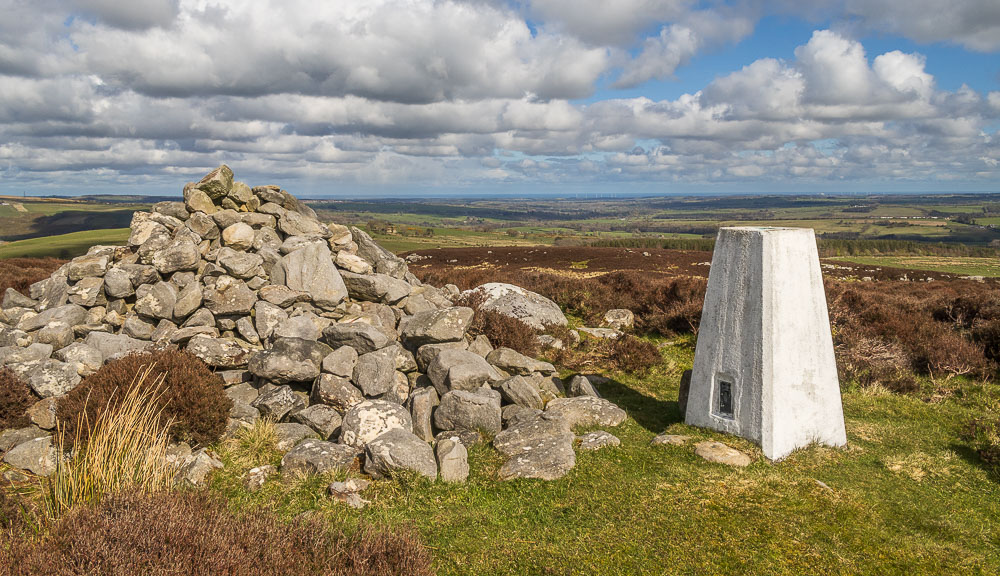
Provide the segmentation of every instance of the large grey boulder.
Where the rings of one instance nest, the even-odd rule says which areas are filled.
[[[431,480],[437,479],[437,465],[434,452],[429,444],[416,436],[411,431],[398,428],[393,428],[381,434],[365,446],[365,460],[364,471],[377,478],[382,477],[390,477],[398,471],[412,471],[422,475]]]
[[[42,398],[47,398],[64,395],[80,384],[81,378],[75,364],[48,359],[30,371],[28,378],[28,384],[35,393]]]
[[[53,445],[51,436],[44,436],[20,444],[10,449],[4,456],[4,462],[15,468],[28,471],[39,476],[48,476],[56,471],[56,449]]]
[[[494,447],[507,458],[499,472],[499,477],[503,480],[522,478],[534,478],[546,480],[559,479],[575,466],[576,460],[573,445],[575,437],[566,422],[559,418],[544,413],[520,419],[511,423],[508,428],[496,435],[493,441]]]
[[[228,273],[237,278],[248,279],[262,273],[263,258],[259,254],[241,251],[236,250],[227,246],[220,249],[217,258],[217,263],[225,269]]]
[[[284,455],[281,462],[281,469],[283,474],[312,474],[316,475],[335,470],[345,470],[350,468],[360,450],[353,447],[326,441],[313,439],[307,439],[297,445]]]
[[[471,308],[463,307],[451,307],[440,310],[431,310],[418,313],[409,318],[401,332],[401,337],[408,345],[419,347],[426,344],[459,341],[464,337],[474,316],[474,312]]]
[[[53,323],[59,323],[71,326],[83,323],[87,315],[87,310],[81,306],[74,304],[66,304],[55,307],[46,309],[36,315],[22,318],[17,324],[17,328],[26,332],[32,332]]]
[[[585,396],[600,397],[600,396],[593,384],[587,376],[582,374],[577,374],[570,379],[567,389],[567,396],[574,397]]]
[[[52,345],[43,343],[34,343],[24,348],[17,346],[8,346],[0,348],[0,365],[29,364],[35,364],[43,361],[49,358],[52,354],[54,349]]]
[[[275,388],[259,396],[250,405],[260,411],[262,415],[270,417],[277,421],[284,419],[286,415],[305,408],[306,402],[303,398],[295,394],[289,386],[283,385]]]
[[[386,347],[393,341],[382,331],[367,322],[334,323],[323,330],[323,340],[335,349],[343,346],[349,346],[353,348],[360,354],[371,352]]]
[[[359,355],[355,349],[349,346],[341,346],[326,356],[323,360],[321,368],[323,372],[346,378],[351,378],[358,361]]]
[[[254,231],[251,226],[242,222],[237,222],[225,227],[222,231],[221,236],[223,245],[234,250],[243,251],[250,249],[252,246],[254,238]]]
[[[503,399],[509,403],[529,408],[540,409],[544,407],[544,402],[539,392],[538,388],[523,377],[518,375],[505,380],[500,384],[499,389]]]
[[[441,397],[440,404],[434,412],[434,423],[437,428],[443,430],[467,430],[478,431],[488,434],[494,434],[500,432],[502,425],[500,400],[499,395],[489,395],[477,392],[455,390],[447,393]]]
[[[362,391],[367,396],[376,396],[388,392],[395,382],[395,370],[397,350],[395,346],[390,346],[378,350],[360,355],[353,370],[352,380]]]
[[[562,419],[572,428],[581,427],[585,428],[592,427],[619,426],[626,418],[626,412],[606,399],[589,396],[581,396],[572,398],[557,398],[550,401],[546,404],[545,412],[554,417]]]
[[[147,341],[140,340],[124,335],[99,332],[90,332],[83,341],[85,345],[100,352],[104,361],[122,356],[131,352],[141,351],[150,347],[152,343]]]
[[[382,247],[371,238],[368,234],[356,227],[350,227],[353,240],[358,246],[357,255],[369,263],[376,272],[388,275],[398,279],[404,279],[408,270],[405,261]]]
[[[412,431],[412,421],[408,412],[400,405],[384,400],[365,400],[349,409],[344,416],[341,426],[340,442],[349,445],[361,448],[384,432],[396,428]]]
[[[310,244],[283,257],[279,266],[274,268],[272,282],[282,284],[293,290],[309,293],[314,304],[323,309],[334,309],[348,294],[343,279],[333,263],[332,255],[328,247],[322,244]]]
[[[203,292],[204,307],[216,315],[248,315],[257,301],[256,293],[242,280],[228,276],[221,276],[216,281],[214,287],[206,287]]]
[[[311,382],[320,375],[322,360],[333,351],[330,347],[320,342],[298,338],[277,338],[269,350],[258,351],[251,357],[248,366],[250,372],[259,377],[277,383],[302,382]]]
[[[311,401],[331,406],[343,412],[364,401],[364,396],[360,390],[350,383],[349,379],[330,374],[323,373],[314,382],[311,393]]]
[[[548,362],[544,362],[528,357],[510,348],[502,347],[494,350],[487,354],[486,359],[490,364],[510,374],[526,376],[534,372],[538,372],[548,375],[554,374],[557,372],[554,366]]]
[[[141,285],[136,292],[137,299],[134,310],[137,314],[156,319],[173,319],[178,292],[176,286],[169,282],[160,281],[152,285]]]
[[[85,278],[92,277],[99,277],[104,275],[109,265],[109,259],[107,255],[84,255],[72,259],[68,264],[66,270],[67,278],[72,281],[78,281]]]
[[[374,273],[368,274],[359,274],[346,271],[342,271],[341,273],[349,295],[352,299],[371,302],[380,302],[388,304],[394,304],[407,297],[412,289],[409,283],[385,274]]]
[[[323,440],[328,439],[338,432],[342,421],[340,413],[332,407],[322,404],[313,404],[292,414],[291,418],[297,422],[308,426],[317,432]]]
[[[502,379],[502,375],[483,358],[474,353],[461,349],[442,349],[427,368],[427,375],[441,396],[451,390],[475,390],[486,384],[498,382]]]
[[[480,309],[493,311],[519,320],[538,330],[543,330],[547,325],[566,326],[568,321],[557,304],[541,295],[511,284],[501,283],[487,283],[465,292],[471,296],[474,292],[483,299]]]
[[[210,366],[218,368],[237,368],[246,365],[254,351],[234,340],[227,338],[216,338],[204,335],[198,335],[191,338],[188,343],[186,349]]]
[[[190,238],[179,237],[164,248],[154,252],[151,263],[160,274],[167,274],[182,270],[197,270],[201,255],[197,245]]]

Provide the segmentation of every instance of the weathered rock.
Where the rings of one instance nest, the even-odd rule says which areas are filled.
[[[571,428],[582,427],[594,427],[617,426],[624,422],[626,416],[626,412],[605,399],[586,396],[571,398],[557,398],[548,402],[545,409],[546,413],[564,420]]]
[[[583,334],[590,338],[608,340],[616,340],[624,335],[622,332],[618,330],[610,328],[600,328],[580,327],[578,329],[579,333]]]
[[[297,236],[326,238],[330,236],[330,232],[328,228],[313,218],[304,215],[297,212],[289,211],[279,217],[278,222],[278,229],[290,236]]]
[[[654,446],[663,445],[667,445],[680,446],[685,444],[692,439],[690,436],[683,435],[661,434],[653,438],[650,444]]]
[[[364,472],[376,477],[390,477],[396,472],[405,470],[415,472],[431,480],[437,479],[437,465],[434,452],[430,445],[406,429],[394,428],[384,432],[365,445],[365,458]]]
[[[275,268],[272,279],[275,284],[282,284],[294,290],[310,293],[314,305],[324,309],[333,309],[348,296],[347,289],[341,276],[333,263],[331,252],[327,246],[320,244],[313,244],[286,255],[282,260],[280,265]]]
[[[196,188],[202,191],[214,200],[220,200],[228,195],[232,189],[234,180],[234,175],[231,169],[225,165],[221,165],[201,179],[196,185]]]
[[[226,338],[215,338],[203,335],[197,335],[190,339],[186,349],[210,366],[218,368],[236,368],[246,365],[251,357],[253,350],[246,348],[237,341]]]
[[[320,342],[298,338],[277,338],[270,349],[256,352],[250,360],[247,369],[256,376],[278,383],[299,382],[307,382],[312,381],[320,375],[322,361],[332,351],[330,347]]]
[[[369,485],[369,481],[363,479],[351,478],[342,482],[332,482],[329,487],[328,490],[333,499],[339,502],[342,502],[354,509],[362,509],[370,502],[361,498],[360,493],[367,489]]]
[[[467,350],[457,349],[445,349],[440,351],[427,368],[427,375],[431,380],[441,397],[450,390],[475,390],[486,384],[500,381],[503,377],[485,359]]]
[[[286,286],[274,285],[268,285],[261,288],[258,292],[258,296],[263,300],[282,308],[286,308],[297,302],[307,301],[310,298],[308,293],[291,289]]]
[[[67,300],[69,287],[66,276],[57,271],[49,278],[35,283],[30,286],[30,296],[39,302],[38,306],[40,310],[45,310],[64,305]]]
[[[143,285],[138,288],[136,294],[137,299],[134,310],[137,314],[156,319],[172,319],[174,315],[174,309],[178,295],[176,286],[168,282],[161,281],[151,285]]]
[[[175,477],[175,482],[180,483],[185,483],[197,486],[204,484],[211,472],[217,469],[222,469],[224,466],[222,462],[211,454],[204,447],[193,454],[179,470]]]
[[[335,349],[344,346],[349,346],[353,348],[360,354],[371,352],[388,346],[391,342],[387,335],[372,325],[363,322],[334,323],[323,330],[323,340]]]
[[[352,299],[371,302],[380,302],[388,304],[395,304],[410,294],[411,286],[405,281],[383,274],[374,273],[366,274],[357,274],[343,270],[341,274],[349,294]]]
[[[52,430],[56,428],[57,420],[56,416],[58,405],[58,398],[51,397],[38,401],[27,410],[27,414],[32,423],[44,430]]]
[[[34,316],[30,317],[25,317],[18,323],[17,328],[26,332],[31,332],[39,329],[54,323],[59,323],[71,326],[83,323],[87,313],[86,309],[76,304],[66,304],[46,309]]]
[[[350,468],[358,454],[359,450],[353,447],[326,441],[313,439],[307,439],[297,445],[284,455],[281,464],[282,474],[322,474],[334,470],[345,470]]]
[[[556,370],[552,364],[536,360],[526,356],[510,348],[502,347],[494,350],[486,356],[486,360],[492,365],[510,374],[517,375],[528,375],[534,372],[538,372],[548,375],[555,374]]]
[[[350,227],[354,243],[358,245],[357,255],[372,265],[376,272],[388,275],[401,280],[406,276],[407,268],[405,261],[377,244],[367,233],[355,227]]]
[[[708,441],[703,441],[695,444],[695,454],[708,461],[736,467],[745,467],[751,464],[752,460],[749,456],[739,451],[720,442]]]
[[[50,435],[20,443],[9,450],[4,456],[4,462],[15,468],[28,471],[39,476],[47,476],[55,472],[57,454]]]
[[[288,414],[305,408],[306,402],[299,396],[295,394],[289,386],[283,385],[262,394],[251,403],[251,406],[258,409],[262,415],[270,417],[277,421],[284,419]]]
[[[153,332],[155,328],[153,324],[143,321],[137,316],[130,315],[126,317],[122,327],[122,333],[137,339],[146,340],[151,340]]]
[[[621,443],[620,439],[605,431],[594,431],[575,438],[579,443],[580,450],[594,451],[609,447],[619,447]]]
[[[291,317],[277,326],[273,332],[272,337],[277,339],[289,337],[316,341],[322,336],[322,328],[319,323],[320,318],[310,312],[302,315]],[[328,321],[323,326],[327,325]]]
[[[434,388],[429,386],[414,390],[409,397],[409,407],[413,424],[413,433],[426,442],[432,442],[434,438],[432,423],[432,415],[434,410],[440,403],[439,396]]]
[[[161,201],[153,204],[152,208],[153,212],[163,214],[177,219],[183,221],[188,219],[190,215],[187,210],[183,202],[171,201]]]
[[[441,396],[440,404],[434,412],[434,424],[438,429],[447,430],[477,430],[487,434],[501,432],[501,410],[499,397],[491,396],[480,393],[461,390],[453,390]]]
[[[256,293],[249,288],[244,281],[227,276],[222,276],[216,282],[213,288],[206,288],[203,292],[204,306],[215,315],[248,315],[257,301]]]
[[[398,428],[408,431],[412,430],[412,421],[408,412],[400,405],[383,400],[365,400],[349,409],[342,420],[340,442],[352,446],[361,447],[373,440],[382,433],[391,429]]]
[[[261,340],[268,340],[279,325],[288,320],[288,314],[279,307],[264,301],[257,301],[254,306],[254,312],[255,326],[257,333]]]
[[[440,440],[436,448],[440,479],[447,483],[462,483],[467,480],[469,473],[468,454],[467,450],[458,437],[452,437]]]
[[[351,378],[358,361],[359,355],[355,349],[349,346],[341,346],[326,356],[323,360],[321,367],[322,371],[337,376],[345,378]]]
[[[219,330],[212,326],[190,326],[178,329],[171,334],[169,338],[170,342],[175,344],[184,343],[189,341],[196,336],[205,336],[215,338],[219,338]]]
[[[504,400],[510,403],[530,408],[541,409],[545,405],[537,388],[521,376],[514,376],[502,382],[498,388]]]
[[[43,344],[48,344],[52,346],[53,350],[58,350],[71,344],[74,340],[74,331],[70,326],[60,323],[53,323],[39,330],[35,336],[35,342]]]
[[[255,492],[261,489],[268,479],[277,474],[277,469],[272,465],[265,465],[257,467],[251,468],[244,477],[243,482],[245,488],[250,492]]]
[[[395,382],[395,365],[396,351],[394,347],[390,346],[379,350],[360,355],[353,371],[352,381],[359,387],[366,396],[375,396],[388,392]]]
[[[251,248],[254,240],[254,231],[252,227],[242,222],[238,222],[223,228],[221,236],[223,245],[235,251],[244,251]]]
[[[435,310],[417,313],[408,320],[401,333],[402,339],[409,345],[417,347],[427,344],[456,341],[460,340],[465,336],[475,312],[470,308],[464,307],[452,307],[441,310]]]
[[[34,439],[43,438],[49,436],[49,433],[35,425],[31,425],[23,428],[6,430],[0,433],[0,452],[5,452],[16,446]]]
[[[93,307],[102,295],[105,280],[101,277],[88,277],[80,280],[67,291],[68,298],[71,303],[87,307]]]
[[[86,337],[84,341],[85,345],[100,352],[101,356],[104,361],[124,355],[134,351],[140,351],[145,349],[152,344],[149,342],[140,340],[124,335],[118,335],[100,332],[90,332]]]
[[[275,430],[277,438],[276,449],[280,452],[287,452],[299,443],[306,439],[312,439],[319,440],[319,435],[311,428],[301,423],[280,423],[275,425]]]
[[[632,328],[635,320],[634,313],[627,309],[611,309],[606,312],[603,318],[604,325],[615,330],[626,330]]]
[[[570,379],[566,394],[571,397],[588,396],[600,398],[600,395],[587,376],[581,374],[577,374]]]
[[[572,444],[575,438],[564,420],[543,413],[534,417],[521,419],[510,424],[507,429],[497,434],[493,441],[494,447],[508,458],[499,471],[499,477],[503,480],[518,478],[536,478],[546,480],[559,479],[575,466],[576,459]]]
[[[122,268],[117,266],[109,268],[104,277],[104,288],[106,295],[110,298],[125,298],[134,294],[134,289],[129,272]]]
[[[538,330],[543,330],[547,325],[566,326],[568,322],[558,305],[543,296],[514,285],[502,283],[486,283],[468,292],[478,292],[484,300],[479,308],[494,311],[519,320]]]
[[[322,439],[328,439],[338,432],[342,421],[340,413],[332,407],[322,404],[314,404],[296,412],[292,415],[292,419],[300,423],[308,426],[317,432]]]
[[[361,391],[351,384],[349,379],[325,373],[319,376],[314,383],[311,394],[311,401],[317,402],[331,406],[341,411],[346,411],[365,400],[364,396]]]
[[[5,290],[2,302],[2,307],[4,310],[17,307],[32,308],[38,303],[36,301],[22,294],[13,288],[9,287]]]
[[[259,255],[254,253],[238,251],[228,246],[220,249],[217,258],[217,263],[225,269],[228,273],[237,278],[246,279],[252,278],[262,271],[263,258]]]
[[[47,398],[64,395],[77,386],[81,380],[76,365],[56,360],[49,359],[44,361],[31,371],[28,378],[28,384],[37,395],[42,398]]]
[[[100,277],[104,275],[109,265],[109,258],[105,255],[84,255],[72,259],[67,266],[66,270],[67,278],[72,281],[78,281],[90,277]]]
[[[159,273],[166,274],[182,270],[197,270],[201,255],[197,245],[190,238],[180,237],[154,253],[151,260],[152,264]]]
[[[473,339],[468,348],[469,351],[485,358],[488,354],[494,350],[494,349],[488,338],[484,335],[480,334]]]
[[[343,251],[339,251],[336,256],[335,263],[339,269],[347,271],[356,274],[369,274],[373,272],[371,264],[355,254],[350,253]]]

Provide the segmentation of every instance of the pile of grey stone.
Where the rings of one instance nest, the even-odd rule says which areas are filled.
[[[148,212],[135,212],[127,246],[96,246],[31,287],[27,295],[8,289],[0,313],[0,362],[25,380],[40,400],[29,410],[32,426],[0,433],[0,448],[7,464],[39,474],[52,473],[56,457],[51,438],[58,400],[106,362],[134,351],[173,346],[189,350],[222,375],[233,403],[227,434],[233,434],[263,417],[275,419],[283,451],[282,472],[317,473],[362,462],[364,472],[380,478],[404,469],[447,481],[463,481],[468,474],[467,451],[471,445],[489,440],[507,459],[500,472],[501,478],[559,478],[575,465],[574,445],[592,449],[617,444],[617,439],[592,434],[577,438],[573,430],[620,425],[626,413],[600,396],[586,376],[577,376],[564,387],[553,366],[506,348],[494,349],[486,338],[468,336],[474,310],[453,304],[461,294],[453,284],[440,289],[420,282],[401,260],[359,229],[321,222],[311,208],[277,186],[251,187],[235,180],[230,168],[223,166],[184,187],[184,202],[159,202]],[[483,290],[491,307],[529,322],[566,324],[559,307],[541,296],[510,285],[491,285]],[[173,456],[193,483],[221,464],[204,451],[176,450]]]

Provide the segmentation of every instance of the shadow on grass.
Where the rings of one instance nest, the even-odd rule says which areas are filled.
[[[658,434],[662,433],[671,424],[683,422],[683,418],[677,401],[664,401],[644,395],[616,380],[611,379],[599,385],[599,391],[603,396],[623,409],[641,426],[651,432]]]
[[[985,471],[990,480],[1000,484],[1000,469],[995,468],[983,461],[978,452],[971,447],[964,444],[953,443],[948,447],[961,458],[967,462]]]

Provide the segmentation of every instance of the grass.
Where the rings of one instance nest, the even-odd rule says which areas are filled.
[[[26,239],[0,245],[0,259],[20,257],[32,257],[37,258],[46,257],[69,258],[84,254],[93,246],[97,244],[110,245],[122,245],[127,241],[130,231],[127,227],[118,229],[91,230],[60,235]]]
[[[562,480],[499,482],[494,478],[502,460],[489,446],[470,449],[471,479],[466,485],[448,485],[410,478],[376,482],[363,496],[373,502],[364,512],[352,511],[323,495],[326,482],[347,472],[324,478],[275,478],[253,495],[242,488],[241,479],[249,466],[281,461],[277,452],[246,460],[237,446],[226,453],[228,467],[215,476],[211,485],[239,509],[274,508],[288,518],[310,510],[332,522],[352,526],[368,521],[415,526],[434,556],[440,574],[871,574],[992,573],[1000,563],[1000,486],[959,437],[962,425],[998,387],[966,383],[962,393],[933,403],[914,397],[850,389],[843,394],[849,442],[847,450],[813,447],[796,452],[780,463],[769,463],[750,442],[683,425],[675,399],[680,374],[693,360],[693,336],[661,343],[665,362],[646,377],[618,375],[600,391],[629,412],[628,421],[611,431],[622,440],[622,447],[578,455],[577,467]],[[753,455],[754,464],[742,470],[704,462],[693,454],[693,442],[710,438],[724,441]],[[649,441],[663,431],[693,436],[692,442],[682,447],[651,447]]]
[[[836,257],[837,260],[867,265],[912,269],[971,276],[1000,277],[1000,262],[995,258],[924,256],[883,256],[879,257]]]
[[[91,427],[82,411],[77,427],[76,446],[81,446],[80,431],[89,427],[89,435],[81,449],[77,450],[70,459],[58,459],[56,471],[47,483],[46,499],[51,515],[57,517],[78,505],[96,502],[106,495],[128,492],[148,493],[169,488],[174,471],[165,459],[170,437],[170,421],[165,421],[157,397],[162,392],[164,376],[151,377],[152,365],[143,372],[136,374],[134,383],[115,407],[104,410]],[[59,453],[66,452],[65,438],[57,432]]]

